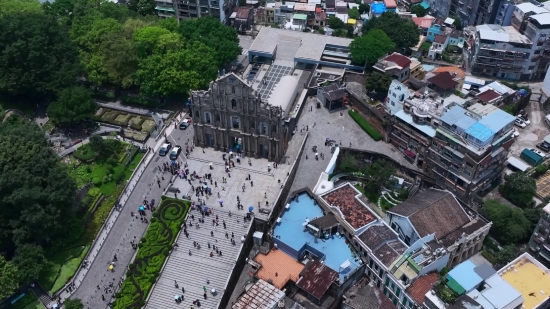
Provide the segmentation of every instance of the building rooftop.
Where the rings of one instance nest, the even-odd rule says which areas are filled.
[[[322,196],[322,197],[330,206],[338,209],[344,220],[350,224],[356,230],[376,220],[377,219],[376,215],[371,212],[366,205],[359,201],[357,197],[360,193],[348,183]]]
[[[492,24],[477,25],[476,28],[479,33],[480,39],[484,40],[500,42],[509,42],[525,44],[532,44],[531,40],[526,36],[522,34],[516,29],[512,26],[503,26]]]
[[[534,15],[529,18],[531,18],[536,21],[537,21],[539,25],[549,25],[550,23],[550,12],[547,11],[547,12]]]
[[[296,92],[298,85],[298,79],[293,76],[288,75],[282,77],[273,89],[268,99],[268,103],[273,106],[280,106],[285,116],[288,116],[293,103]]]
[[[331,101],[342,99],[346,94],[346,92],[336,84],[334,83],[329,85],[322,87],[323,95]]]
[[[550,214],[550,203],[546,205],[543,209],[543,211],[549,214]]]
[[[505,85],[497,81],[495,81],[479,89],[480,92],[484,92],[486,90],[491,89],[502,95],[507,95],[514,94],[516,91]]]
[[[432,17],[412,17],[412,21],[419,27],[425,29],[429,28],[431,27],[434,20],[434,18]]]
[[[397,8],[397,5],[395,0],[384,0],[384,3],[387,9],[393,9]]]
[[[411,285],[406,289],[407,292],[411,297],[416,302],[421,305],[424,303],[426,293],[430,291],[432,287],[438,280],[438,274],[434,272],[422,276],[413,281]]]
[[[434,70],[433,73],[437,73],[448,72],[454,77],[463,78],[467,75],[466,74],[463,70],[456,66],[443,66],[445,67],[440,67]]]
[[[293,58],[307,59],[319,61],[321,58],[325,49],[326,45],[333,45],[347,48],[353,40],[349,39],[310,33],[306,33],[301,31],[291,31],[268,27],[262,27],[256,38],[249,49],[249,52],[255,52],[273,55],[279,42],[279,39],[283,39],[289,37],[295,40],[300,40],[301,43],[298,48]]]
[[[447,285],[456,292],[460,295],[464,293],[472,290],[478,286],[482,281],[491,276],[497,272],[488,264],[486,263],[476,266],[471,260],[466,260],[458,265],[449,272],[446,278],[448,279]]]
[[[383,294],[381,290],[375,287],[368,284],[367,278],[364,278],[354,285],[344,294],[344,298],[343,303],[347,306],[356,309],[395,309],[396,307],[387,297],[387,296]]]
[[[486,116],[494,112],[499,109],[497,107],[491,104],[487,104],[475,103],[467,108],[467,110],[479,116],[480,117]]]
[[[237,11],[236,18],[237,19],[248,19],[248,17],[251,11],[251,8],[243,7],[239,7]]]
[[[284,292],[263,280],[260,280],[253,285],[245,294],[240,297],[234,305],[233,303],[232,309],[272,309],[276,307],[279,301],[285,298],[285,292]]]
[[[485,103],[490,103],[501,97],[501,95],[491,89],[490,89],[478,94],[476,97],[480,100]]]
[[[406,244],[405,244],[399,239],[394,239],[396,240],[391,240],[382,244],[380,247],[373,251],[374,256],[376,256],[385,266],[389,268],[395,260],[402,256],[408,248]]]
[[[267,255],[260,253],[253,260],[263,266],[257,272],[256,276],[261,279],[270,282],[279,289],[283,289],[289,280],[295,282],[299,279],[299,275],[305,266],[280,250],[272,249]]]
[[[423,133],[431,137],[435,137],[436,133],[435,129],[433,129],[430,125],[426,124],[419,124],[413,121],[412,115],[405,112],[406,111],[400,110],[394,115],[397,117],[403,121],[403,122],[407,123],[412,126],[419,130]]]
[[[476,122],[470,126],[465,132],[469,135],[480,141],[481,143],[485,143],[491,140],[495,133],[490,129],[485,126],[479,122]]]
[[[382,221],[377,224],[370,226],[363,232],[358,237],[387,268],[409,248],[399,239],[397,234]]]
[[[301,276],[296,283],[296,285],[310,295],[319,300],[322,298],[329,289],[332,283],[339,278],[338,273],[333,270],[329,267],[317,260],[313,260],[307,264],[306,269],[302,272]]]
[[[515,117],[507,113],[502,110],[497,108],[496,110],[489,114],[482,117],[478,122],[491,130],[496,133],[498,133],[504,128],[514,122]]]
[[[525,14],[526,13],[532,12],[536,14],[547,12],[549,11],[544,8],[545,7],[540,7],[533,4],[529,2],[525,2],[517,5],[516,6],[517,9]]]
[[[436,34],[434,37],[434,43],[443,44],[447,41],[448,37],[446,35]]]
[[[447,124],[451,127],[455,126],[457,128],[463,131],[467,130],[468,128],[476,122],[476,120],[468,115],[467,114],[467,110],[459,106],[456,105],[452,107],[446,112],[445,112],[441,118],[441,121]]]
[[[388,212],[408,218],[421,238],[434,233],[437,239],[441,239],[456,230],[470,222],[470,219],[453,194],[448,191],[435,189],[427,189],[418,193],[392,208]]]
[[[483,285],[480,290],[474,289],[468,293],[466,295],[472,298],[484,308],[495,308],[499,309],[508,308],[519,308],[524,301],[522,295],[514,288],[497,274],[495,274],[485,279]]]
[[[428,80],[428,82],[444,90],[449,90],[456,87],[459,83],[455,81],[453,76],[448,72],[443,72],[437,74]]]
[[[502,278],[518,291],[520,292],[524,299],[524,304],[525,308],[535,308],[544,301],[548,299],[550,283],[550,271],[528,253],[525,253],[498,271]]]

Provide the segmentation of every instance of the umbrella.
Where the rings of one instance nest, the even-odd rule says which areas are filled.
[[[318,153],[316,151],[315,156],[318,156]]]
[[[144,211],[145,209],[145,208],[142,204],[139,208],[140,211]]]
[[[114,266],[113,265],[109,265],[109,270],[113,270],[114,268]]]
[[[174,298],[176,300],[178,300],[180,296],[179,295],[175,295]]]
[[[204,186],[203,184],[203,188],[207,188],[209,187],[205,184]]]
[[[52,308],[58,308],[58,304],[56,303],[55,302],[52,306]]]
[[[209,209],[209,207],[204,207],[204,211],[208,211]]]
[[[222,203],[223,203],[223,200],[220,200],[217,202]]]
[[[216,289],[214,288],[212,288],[211,291],[214,295],[216,293]]]
[[[249,212],[252,212],[254,208],[253,206],[249,206],[248,210],[249,208]]]

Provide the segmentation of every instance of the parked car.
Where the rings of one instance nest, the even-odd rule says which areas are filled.
[[[166,156],[171,148],[172,146],[170,142],[167,142],[163,144],[159,151],[159,155],[162,156]]]
[[[191,124],[192,120],[191,118],[187,118],[183,120],[179,125],[179,129],[183,130],[185,129]]]
[[[533,148],[529,149],[529,150],[535,153],[543,158],[545,158],[547,155],[541,151],[535,148]]]
[[[538,144],[537,143],[536,147],[546,152],[549,152],[550,150],[550,145],[549,145],[546,143],[542,142]]]
[[[520,120],[523,121],[526,125],[530,125],[531,124],[530,120],[529,120],[524,116],[519,116],[519,115],[515,118]]]
[[[181,152],[181,147],[179,146],[175,146],[170,154],[169,158],[171,159],[169,160],[176,160],[179,155]]]
[[[514,131],[512,135],[512,137],[516,138],[517,137],[519,136],[519,131],[516,129],[512,130]]]
[[[516,118],[516,120],[514,122],[515,125],[521,128],[525,128],[527,126],[524,121],[523,121],[518,118]]]

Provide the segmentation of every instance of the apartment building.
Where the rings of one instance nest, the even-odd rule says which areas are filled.
[[[159,17],[166,18],[176,17],[180,20],[190,18],[195,18],[209,16],[219,19],[221,23],[229,25],[229,19],[237,4],[236,0],[159,0],[155,2],[157,5],[155,9]]]
[[[463,26],[476,25],[482,24],[490,22],[492,16],[498,8],[499,0],[430,0],[430,10],[431,14],[439,18],[443,18],[444,19],[451,15],[457,16],[460,20]]]
[[[502,0],[499,5],[496,12],[494,22],[492,23],[503,26],[507,26],[511,25],[511,20],[517,4],[522,3],[518,1],[506,0]],[[518,2],[520,3],[515,3]]]
[[[550,4],[539,6],[528,3],[522,3],[515,6],[511,21],[511,26],[487,25],[476,26],[475,42],[473,48],[474,52],[469,61],[472,73],[482,75],[521,81],[527,81],[537,79],[543,79],[550,63],[550,10]]]
[[[550,266],[550,203],[542,209],[541,216],[533,234],[532,235],[529,243],[529,247],[534,256],[538,258],[546,264]]]
[[[391,143],[402,152],[405,157],[436,179],[440,180],[440,185],[447,188],[460,199],[466,201],[470,195],[486,190],[501,174],[508,151],[514,141],[512,137],[514,117],[491,105],[474,104],[466,108],[461,106],[465,102],[455,102],[452,98],[444,99],[428,88],[423,88],[416,94],[410,92],[407,87],[394,80],[390,86],[386,108],[387,112],[392,115],[392,127],[389,135]]]

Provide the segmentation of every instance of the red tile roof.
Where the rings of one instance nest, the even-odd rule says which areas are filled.
[[[317,260],[314,260],[308,264],[306,269],[302,273],[303,276],[296,282],[296,285],[303,290],[317,299],[321,299],[329,289],[331,285],[339,276],[336,272],[324,264],[323,264]]]
[[[237,19],[248,19],[248,17],[250,13],[251,9],[249,8],[242,8],[242,7],[237,10],[236,20]]]
[[[384,0],[384,5],[385,3],[386,8],[390,9],[398,7],[397,6],[396,1],[394,0]]]
[[[422,28],[426,29],[431,27],[434,20],[433,18],[415,17],[413,17],[412,20],[417,26]]]
[[[325,195],[323,197],[328,204],[332,206],[338,207],[344,218],[354,229],[358,229],[376,220],[376,216],[364,205],[358,201],[355,197],[358,193],[348,184]]]
[[[442,72],[440,73],[435,75],[429,79],[428,78],[428,82],[444,90],[448,90],[453,88],[457,86],[458,84],[459,83],[455,81],[453,76],[448,72]]]
[[[430,273],[420,277],[416,280],[407,288],[407,292],[418,304],[422,305],[424,302],[426,293],[429,292],[433,285],[438,281],[438,277],[437,273]]]
[[[477,95],[476,97],[482,101],[486,103],[490,102],[495,99],[501,96],[500,95],[500,94],[491,89]]]
[[[298,280],[300,272],[304,269],[305,266],[286,254],[280,250],[273,249],[266,255],[259,253],[254,259],[254,261],[262,265],[256,274],[257,277],[268,282],[271,280],[272,284],[279,289],[282,289],[290,279],[295,282]]]
[[[409,66],[411,62],[411,60],[407,57],[401,54],[397,53],[393,53],[393,54],[385,58],[384,60],[393,62],[400,66],[400,67],[405,68]]]

